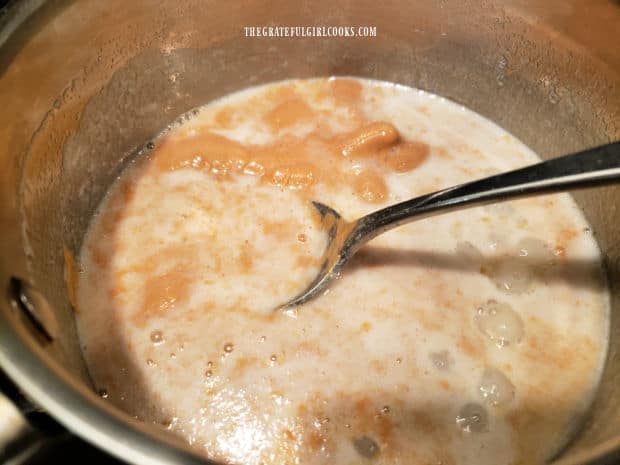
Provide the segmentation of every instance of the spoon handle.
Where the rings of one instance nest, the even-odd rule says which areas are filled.
[[[412,221],[450,211],[518,198],[610,184],[620,181],[620,142],[615,142],[587,150],[549,160],[533,165],[452,187],[399,203],[371,213],[356,222],[352,239],[356,249],[366,242],[386,231]]]

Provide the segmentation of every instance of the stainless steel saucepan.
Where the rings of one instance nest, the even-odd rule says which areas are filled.
[[[76,256],[89,219],[127,157],[179,114],[222,95],[251,85],[289,78],[335,75],[353,75],[397,82],[428,90],[463,104],[498,123],[546,158],[620,139],[620,4],[613,0],[504,0],[384,0],[241,0],[237,1],[203,0],[12,0],[0,15],[0,290],[0,366],[31,400],[74,433],[126,461],[143,464],[204,463],[177,439],[145,426],[109,405],[93,391],[81,356],[65,278],[63,249]],[[593,228],[604,255],[613,297],[609,355],[598,396],[580,433],[554,461],[557,465],[618,463],[620,453],[620,189],[615,187],[574,194]],[[377,37],[303,38],[245,37],[245,26],[375,26]]]

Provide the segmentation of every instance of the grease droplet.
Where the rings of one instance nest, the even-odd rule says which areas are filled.
[[[484,370],[479,386],[479,392],[486,403],[495,406],[502,406],[508,404],[514,398],[515,392],[515,387],[507,377],[499,370],[495,368],[489,367]]]
[[[524,331],[522,319],[512,308],[509,304],[501,302],[491,299],[478,308],[474,320],[478,328],[483,334],[496,343],[499,348],[519,342],[522,339]]]

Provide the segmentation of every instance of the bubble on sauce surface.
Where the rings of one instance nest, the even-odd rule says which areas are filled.
[[[511,381],[499,370],[492,367],[487,367],[484,371],[479,384],[479,390],[480,394],[486,403],[497,407],[504,406],[511,402],[515,395],[515,388]]]
[[[477,308],[477,312],[474,318],[477,327],[482,333],[496,343],[497,347],[502,347],[519,342],[524,334],[523,322],[521,318],[518,314],[509,304],[491,299]]]
[[[527,237],[519,240],[515,247],[510,249],[516,249],[515,254],[505,256],[498,262],[485,271],[489,278],[493,281],[497,288],[509,294],[520,294],[530,291],[537,276],[544,272],[546,268],[554,264],[556,257],[554,250],[548,243],[538,238],[532,237]]]
[[[454,360],[450,354],[447,350],[442,350],[442,351],[430,353],[429,357],[434,367],[439,370],[444,371],[449,370],[454,363]]]
[[[252,176],[263,176],[265,173],[265,169],[263,165],[255,161],[251,161],[244,165],[243,172],[244,174]]]
[[[379,446],[371,437],[364,435],[353,440],[353,444],[355,449],[359,455],[365,458],[374,458],[379,454],[380,450]]]
[[[487,273],[498,289],[509,294],[519,294],[524,293],[530,290],[534,279],[533,271],[529,265],[520,261],[515,257],[507,257],[507,258],[491,268]]]
[[[155,346],[162,344],[165,340],[162,331],[156,330],[157,331],[153,331],[150,335],[150,339]]]
[[[488,431],[489,427],[488,413],[483,405],[476,403],[468,403],[462,407],[456,417],[456,424],[461,430],[467,433],[480,433]]]

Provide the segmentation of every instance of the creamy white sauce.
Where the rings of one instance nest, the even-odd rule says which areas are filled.
[[[317,271],[312,260],[321,255],[326,239],[313,221],[307,198],[293,190],[277,188],[243,173],[218,181],[212,171],[190,167],[162,172],[151,168],[158,150],[129,168],[110,192],[93,221],[81,254],[77,320],[85,357],[95,384],[113,403],[144,420],[163,425],[209,457],[240,464],[390,464],[497,465],[542,463],[568,439],[590,402],[604,360],[608,328],[608,293],[596,244],[580,211],[568,195],[547,196],[457,212],[409,224],[373,240],[346,269],[328,293],[286,315],[271,311],[306,285]],[[437,96],[402,86],[360,79],[363,89],[360,109],[368,120],[392,122],[404,139],[429,144],[429,158],[410,172],[384,174],[389,193],[381,204],[370,204],[352,193],[348,185],[315,184],[311,196],[353,219],[389,204],[438,189],[539,161],[535,154],[505,131],[473,112]],[[169,131],[169,142],[196,137],[209,125],[219,135],[246,144],[267,144],[284,135],[305,136],[322,124],[335,133],[353,130],[349,111],[331,98],[317,98],[331,83],[320,78],[252,88],[206,105],[190,121]],[[266,96],[280,86],[292,86],[320,116],[300,121],[273,133],[262,118],[274,105]],[[222,108],[232,109],[232,122],[217,128],[216,116]],[[145,309],[146,288],[154,295],[156,308]],[[367,164],[347,160],[354,172]]]

